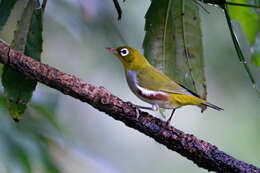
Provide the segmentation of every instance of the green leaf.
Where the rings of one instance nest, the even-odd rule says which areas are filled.
[[[257,33],[259,29],[258,16],[256,12],[255,12],[250,8],[238,6],[230,5],[227,6],[231,17],[234,20],[236,20],[240,22],[243,29],[250,43],[250,44],[254,44],[256,36]],[[229,2],[239,3],[244,4],[248,4],[246,0],[229,0]]]
[[[0,93],[0,107],[3,107],[5,104],[5,99],[1,92]],[[0,108],[0,110],[1,110],[1,109]]]
[[[165,120],[166,118],[165,113],[165,109],[161,108],[159,108],[159,111],[161,115]]]
[[[145,17],[146,21],[145,27],[146,33],[143,44],[144,52],[145,57],[158,69],[176,81],[181,83],[186,87],[199,95],[206,100],[206,88],[202,42],[202,37],[200,20],[199,7],[190,0],[165,0],[163,1],[153,0]]]
[[[35,1],[33,0],[29,0],[29,1],[26,6],[21,17],[20,21],[17,22],[16,30],[15,30],[14,34],[14,38],[10,46],[11,47],[16,50],[23,52],[25,51],[25,48],[29,31],[32,18],[33,13],[35,6]]]
[[[11,47],[22,52],[26,55],[34,58],[39,61],[42,50],[42,11],[39,7],[39,1],[34,0],[30,0],[24,10],[21,20],[17,23],[17,28],[14,35],[14,39],[12,42]],[[4,94],[7,100],[7,107],[11,115],[14,120],[19,121],[26,110],[27,104],[30,100],[37,84],[37,82],[29,79],[20,73],[12,69],[5,65],[2,78],[2,82],[4,87]]]
[[[239,60],[243,66],[248,75],[249,78],[251,82],[253,87],[255,90],[258,97],[260,97],[260,93],[256,85],[255,79],[247,63],[241,48],[240,47],[238,39],[235,34],[231,21],[231,18],[228,10],[224,5],[223,8],[228,25],[232,39],[233,42],[238,56]]]
[[[46,171],[46,172],[53,173],[59,173],[61,172],[57,164],[52,157],[50,151],[46,150],[48,149],[48,143],[50,143],[45,137],[42,137],[38,139],[41,141],[41,144],[39,148],[41,153],[41,158],[43,165],[44,163],[44,167]]]
[[[256,52],[252,54],[251,60],[252,64],[256,66],[260,66],[260,52]]]
[[[5,24],[11,12],[11,11],[13,8],[17,0],[0,0],[0,31]]]
[[[0,76],[2,76],[3,70],[3,64],[0,64]]]
[[[62,129],[61,125],[57,121],[55,117],[55,114],[53,110],[51,110],[51,108],[47,106],[43,106],[42,104],[32,103],[34,104],[29,105],[34,109],[41,115],[45,117],[48,121],[48,122],[52,124],[52,126],[54,126],[57,130],[62,131]]]
[[[9,150],[5,151],[9,161],[5,161],[7,166],[8,166],[11,171],[11,172],[15,172],[15,170],[13,164],[15,163],[17,167],[24,171],[22,172],[30,173],[32,172],[31,167],[31,165],[28,157],[27,154],[26,150],[22,146],[18,144],[16,139],[9,136],[5,134],[2,134],[5,141],[3,142],[6,146],[12,148]]]
[[[40,61],[40,56],[41,58],[43,40],[42,37],[42,11],[36,4],[32,17],[29,31],[27,37],[27,41],[25,49],[25,55],[29,56],[35,59],[36,60]]]

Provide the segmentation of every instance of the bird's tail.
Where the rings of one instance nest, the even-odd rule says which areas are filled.
[[[208,102],[207,102],[202,105],[205,105],[214,109],[219,110],[217,111],[225,110],[221,108]]]

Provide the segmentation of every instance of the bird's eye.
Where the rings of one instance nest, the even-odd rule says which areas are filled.
[[[123,57],[128,55],[129,54],[129,50],[126,48],[122,48],[120,51],[120,55],[123,56]]]

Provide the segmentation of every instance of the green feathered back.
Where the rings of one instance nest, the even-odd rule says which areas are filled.
[[[170,79],[170,78],[161,72],[159,71],[149,64],[149,65],[140,70],[137,76],[138,84],[142,87],[150,90],[167,92],[168,93],[172,93],[189,95],[193,95],[184,88]]]

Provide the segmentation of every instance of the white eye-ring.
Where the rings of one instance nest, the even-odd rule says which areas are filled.
[[[120,51],[120,55],[123,56],[123,57],[128,55],[129,54],[129,50],[126,48],[122,48]]]

